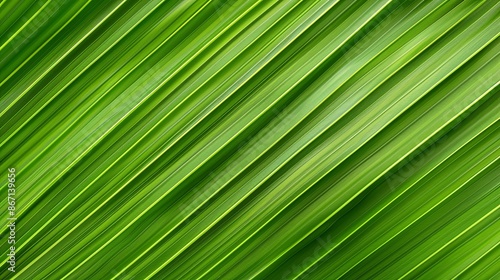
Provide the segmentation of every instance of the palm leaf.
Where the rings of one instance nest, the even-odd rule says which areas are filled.
[[[498,278],[499,241],[500,149],[499,54],[500,4],[493,0],[358,1],[330,0],[245,1],[241,0],[59,1],[23,1],[5,0],[0,3],[0,146],[1,170],[16,169],[15,214],[2,207],[2,219],[16,216],[15,272],[8,271],[9,227],[2,228],[2,279],[382,279],[409,279]],[[7,195],[7,179],[0,186]]]

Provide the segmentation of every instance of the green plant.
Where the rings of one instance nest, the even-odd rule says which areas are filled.
[[[498,278],[499,210],[499,57],[500,3],[494,0],[406,1],[291,0],[283,1],[236,0],[1,1],[0,6],[0,171],[15,175],[15,212],[2,207],[2,218],[15,217],[15,273],[8,270],[9,227],[2,228],[2,279],[250,279],[411,279]],[[10,185],[6,179],[0,186],[5,196]]]

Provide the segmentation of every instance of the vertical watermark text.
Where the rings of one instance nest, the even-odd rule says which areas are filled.
[[[8,259],[7,263],[9,264],[8,270],[15,273],[16,261],[16,250],[15,246],[16,238],[16,223],[15,225],[16,219],[16,200],[15,196],[16,192],[16,172],[15,168],[8,168],[8,194],[7,198],[8,204],[8,218],[7,216],[9,232],[8,236],[9,252],[7,255]]]

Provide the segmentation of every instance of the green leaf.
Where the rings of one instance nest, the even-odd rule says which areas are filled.
[[[499,56],[500,4],[492,0],[372,0],[368,1],[316,0],[264,1],[260,0],[22,1],[0,1],[0,170],[5,173],[0,186],[5,196],[15,188],[15,211],[10,211],[7,198],[1,209],[3,221],[15,217],[15,250],[8,243],[12,230],[7,226],[1,230],[3,258],[1,279],[411,279],[498,278],[500,198],[500,148]],[[15,251],[15,273],[9,270],[8,254]],[[15,187],[7,180],[15,167]]]

